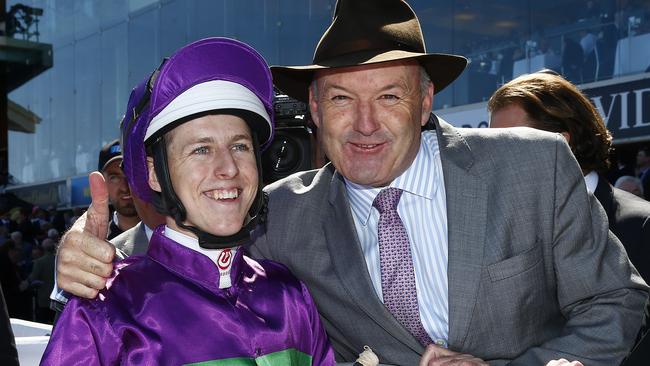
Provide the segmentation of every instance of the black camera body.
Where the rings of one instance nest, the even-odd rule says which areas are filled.
[[[262,165],[264,184],[268,184],[297,172],[314,168],[313,161],[315,142],[306,103],[296,100],[285,95],[276,94],[274,98],[275,134],[273,140],[262,155]]]

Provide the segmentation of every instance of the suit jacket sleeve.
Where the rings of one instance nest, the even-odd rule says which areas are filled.
[[[650,216],[647,216],[641,225],[639,246],[637,251],[639,260],[643,262],[638,269],[642,276],[646,281],[650,281],[650,220]]]
[[[335,363],[333,351],[324,328],[321,322],[319,314],[311,296],[306,286],[301,282],[302,291],[304,300],[309,309],[311,331],[313,340],[311,352],[313,365],[320,365],[325,366],[334,365]]]
[[[131,255],[146,254],[148,247],[148,240],[145,229],[145,225],[141,220],[138,224],[110,240],[110,243],[116,247],[116,259],[121,260]]]
[[[629,351],[642,322],[644,305],[648,297],[647,287],[630,263],[620,242],[608,229],[607,216],[594,196],[586,195],[582,176],[578,175],[566,144],[557,143],[556,160],[553,234],[552,251],[552,261],[556,277],[557,297],[560,312],[567,321],[558,336],[528,350],[510,363],[518,365],[544,364],[560,354],[567,359],[578,359],[589,365],[618,365]]]
[[[0,287],[0,364],[10,366],[19,366],[17,351],[13,331],[11,327],[10,320],[5,300],[3,294],[1,284]]]
[[[32,270],[28,278],[29,281],[39,280],[41,278],[43,269],[42,263],[39,261],[34,261],[33,264]]]
[[[269,252],[270,248],[267,242],[266,234],[264,225],[260,225],[251,233],[252,239],[252,245],[247,246],[247,249],[250,254],[252,258],[256,258],[258,259],[262,258],[271,259],[275,260],[271,253]]]
[[[649,168],[644,174],[641,179],[642,181],[643,190],[644,196],[645,199],[650,201],[650,170]]]

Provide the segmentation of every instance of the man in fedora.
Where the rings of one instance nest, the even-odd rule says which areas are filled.
[[[603,209],[587,195],[581,173],[562,137],[534,130],[458,130],[431,114],[433,95],[454,80],[467,65],[461,56],[426,53],[418,19],[404,0],[338,0],[333,21],[316,48],[313,65],[272,68],[276,85],[290,96],[308,102],[323,147],[331,163],[318,170],[295,174],[266,188],[269,195],[269,218],[250,250],[253,255],[279,260],[309,286],[339,361],[353,361],[366,344],[374,350],[382,363],[404,365],[469,364],[544,364],[553,359],[577,359],[588,365],[615,365],[629,352],[640,325],[648,288],[630,264],[619,241],[609,233]],[[75,227],[68,236],[61,255],[71,267],[88,269],[75,272],[60,265],[60,271],[79,274],[59,281],[63,287],[76,288],[81,296],[91,297],[105,285],[105,278],[111,271],[112,248]]]

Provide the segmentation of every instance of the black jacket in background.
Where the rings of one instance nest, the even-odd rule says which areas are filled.
[[[17,351],[14,338],[4,297],[2,292],[2,288],[0,284],[0,365],[13,366],[19,366]]]
[[[650,203],[628,192],[612,187],[604,177],[599,177],[598,184],[594,194],[605,210],[608,218],[610,230],[617,236],[625,248],[631,261],[646,282],[650,284]]]

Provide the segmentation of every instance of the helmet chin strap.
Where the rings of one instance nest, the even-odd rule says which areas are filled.
[[[192,232],[197,236],[200,247],[207,249],[225,249],[243,245],[245,243],[250,239],[250,234],[241,230],[237,233],[230,236],[221,237],[212,235],[193,226],[184,225],[184,224],[176,222],[177,225]]]
[[[263,223],[266,219],[268,196],[262,190],[262,181],[261,156],[258,139],[253,130],[252,135],[258,173],[258,186],[257,193],[242,227],[237,233],[227,236],[216,236],[194,226],[183,224],[187,217],[186,209],[174,190],[168,168],[168,162],[164,136],[157,137],[152,146],[155,172],[161,187],[160,198],[161,202],[155,206],[162,208],[163,214],[173,217],[177,226],[196,234],[200,247],[208,249],[224,249],[242,245],[250,241],[250,234],[258,224]],[[220,219],[215,216],[215,220]]]
[[[199,246],[206,249],[224,249],[244,245],[250,240],[250,233],[256,226],[264,221],[266,214],[266,202],[268,198],[265,193],[260,192],[262,197],[263,210],[260,210],[254,218],[247,214],[246,221],[239,232],[229,236],[216,236],[192,226],[184,224],[175,219],[176,223],[178,226],[190,231],[196,235],[198,239]]]

